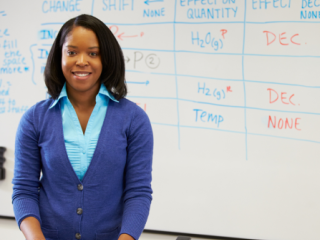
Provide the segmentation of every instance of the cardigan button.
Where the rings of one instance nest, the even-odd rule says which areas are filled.
[[[78,188],[79,191],[82,191],[83,189],[83,185],[82,184],[78,184],[77,188]]]
[[[82,208],[78,208],[77,210],[77,214],[80,215],[83,213],[83,209]]]
[[[80,233],[76,233],[75,235],[76,239],[81,239],[81,234]]]

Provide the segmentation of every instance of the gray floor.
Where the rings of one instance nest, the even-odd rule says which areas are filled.
[[[23,235],[18,228],[16,222],[12,220],[0,219],[0,239],[3,240],[23,240],[25,239]],[[140,238],[140,240],[173,240],[177,239],[177,236],[173,235],[152,234],[150,233],[143,233]],[[192,238],[192,240],[206,240],[203,238]],[[213,240],[215,239],[210,239]]]

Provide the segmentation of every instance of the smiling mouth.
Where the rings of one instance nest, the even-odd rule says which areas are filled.
[[[76,76],[81,77],[85,77],[91,74],[90,72],[71,72]]]

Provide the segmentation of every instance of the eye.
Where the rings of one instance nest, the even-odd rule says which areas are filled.
[[[92,52],[88,54],[93,57],[99,56],[98,55],[98,53],[96,52]]]
[[[67,51],[67,54],[70,56],[72,56],[76,54],[74,51]]]

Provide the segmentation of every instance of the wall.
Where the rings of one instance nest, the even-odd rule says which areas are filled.
[[[320,99],[319,65],[320,61],[319,1],[293,0],[139,0],[58,0],[19,1],[4,1],[0,11],[0,63],[0,145],[7,146],[6,158],[7,180],[0,183],[0,214],[12,215],[10,182],[13,175],[14,139],[16,128],[23,113],[36,102],[47,98],[42,75],[48,52],[57,32],[65,21],[81,13],[93,14],[107,24],[121,45],[126,59],[126,77],[129,89],[128,98],[143,108],[151,120],[155,138],[153,177],[154,199],[146,229],[260,239],[319,239],[320,198],[319,194],[320,180],[319,168],[320,140]]]

